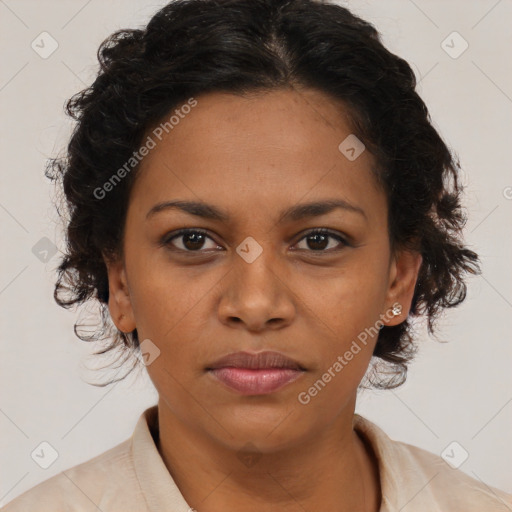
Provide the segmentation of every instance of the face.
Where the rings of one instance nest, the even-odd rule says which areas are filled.
[[[390,253],[387,220],[387,201],[372,172],[374,161],[370,153],[343,152],[338,146],[353,132],[342,104],[313,89],[291,89],[244,97],[218,92],[195,98],[197,102],[159,141],[153,130],[147,132],[157,143],[144,158],[132,190],[125,224],[124,259],[108,263],[110,292],[109,307],[115,324],[126,333],[136,328],[141,342],[150,339],[148,372],[169,415],[184,425],[234,449],[251,440],[263,451],[282,448],[315,436],[336,422],[351,421],[357,388],[369,364],[380,324],[395,325],[405,320],[410,305],[421,257],[407,252]],[[234,390],[206,369],[223,356],[240,351],[250,352],[277,351],[298,363],[304,370],[273,392],[246,394]],[[196,210],[155,206],[169,201],[194,202],[211,206]],[[390,310],[395,302],[402,304],[402,313],[392,317]],[[319,203],[316,207],[300,208],[309,203]],[[338,202],[336,207],[328,207],[328,202]]]

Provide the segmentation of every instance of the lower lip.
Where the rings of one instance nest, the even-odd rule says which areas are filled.
[[[304,372],[299,370],[280,368],[254,369],[227,367],[209,370],[216,378],[232,389],[243,395],[259,395],[271,393],[298,379]]]

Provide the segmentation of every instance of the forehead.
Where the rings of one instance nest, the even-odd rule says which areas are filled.
[[[147,210],[156,202],[179,198],[198,199],[214,204],[221,204],[227,209],[243,206],[247,208],[256,206],[262,211],[302,200],[309,201],[319,198],[337,197],[370,206],[382,193],[372,173],[374,159],[368,151],[363,151],[354,159],[349,159],[343,151],[348,143],[353,145],[353,134],[349,116],[343,104],[317,91],[308,89],[289,89],[241,96],[227,93],[212,93],[197,97],[195,107],[181,110],[179,105],[162,120],[164,124],[174,114],[173,123],[162,130],[163,124],[152,126],[146,133],[156,144],[142,161],[132,195]]]

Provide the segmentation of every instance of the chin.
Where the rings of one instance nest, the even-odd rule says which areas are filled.
[[[261,453],[269,453],[290,448],[313,435],[311,431],[312,425],[308,428],[309,423],[306,418],[299,418],[299,410],[283,406],[271,406],[257,405],[253,403],[237,407],[231,405],[226,414],[217,414],[216,419],[224,428],[215,429],[223,438],[218,441],[234,450],[238,450],[248,443],[254,444]]]

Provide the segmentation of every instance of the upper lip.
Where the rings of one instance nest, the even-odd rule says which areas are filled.
[[[263,351],[258,353],[240,352],[231,353],[217,360],[205,369],[209,370],[227,367],[256,369],[281,368],[300,370],[306,370],[299,363],[279,352],[273,351]]]

